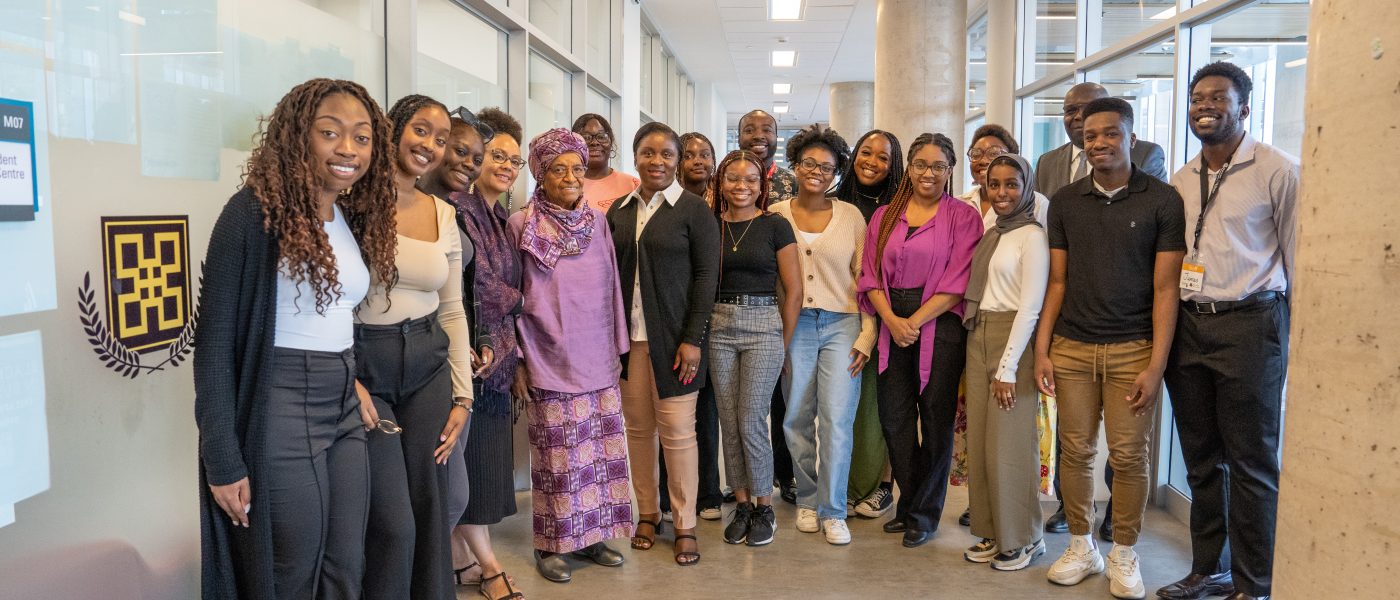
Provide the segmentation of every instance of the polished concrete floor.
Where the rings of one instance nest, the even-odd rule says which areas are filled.
[[[721,539],[722,521],[701,521],[698,530],[703,560],[694,566],[681,568],[672,562],[670,525],[651,551],[631,550],[626,539],[609,542],[627,557],[626,565],[611,569],[576,560],[572,583],[556,584],[543,579],[534,571],[529,514],[518,514],[493,529],[494,545],[506,571],[516,580],[518,589],[530,599],[573,599],[644,598],[660,600],[682,600],[706,598],[762,598],[814,600],[828,598],[926,598],[966,600],[1064,598],[1110,598],[1106,577],[1092,577],[1073,587],[1059,587],[1045,580],[1047,569],[1068,544],[1068,534],[1046,534],[1047,553],[1023,571],[1004,573],[963,561],[962,550],[976,541],[956,520],[966,505],[966,488],[954,487],[949,491],[948,507],[935,540],[917,549],[902,548],[899,536],[881,532],[882,519],[851,518],[852,544],[842,547],[828,545],[821,534],[803,534],[794,528],[795,508],[779,501],[777,509],[778,533],[772,545],[756,548],[726,545]],[[1161,510],[1150,507],[1138,549],[1149,599],[1157,588],[1185,575],[1190,565],[1189,537],[1185,524]],[[479,598],[477,587],[460,587],[459,599]],[[518,506],[529,511],[529,492],[519,495]],[[1101,544],[1101,552],[1107,553],[1109,544]],[[726,519],[732,505],[725,505]]]

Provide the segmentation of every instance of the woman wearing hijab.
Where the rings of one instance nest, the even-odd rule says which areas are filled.
[[[603,215],[582,201],[582,187],[589,149],[580,136],[560,127],[540,134],[530,142],[529,167],[538,185],[525,208],[511,216],[507,223],[521,255],[523,309],[517,321],[521,360],[512,392],[526,399],[531,456],[534,540],[537,570],[548,580],[564,584],[572,579],[571,567],[561,554],[571,553],[604,566],[621,566],[624,557],[602,542],[631,535],[630,487],[619,385],[620,357],[628,351],[629,340],[612,237]]]
[[[994,569],[1005,571],[1022,570],[1045,551],[1039,496],[1041,454],[1037,436],[1038,402],[1030,346],[1048,283],[1049,255],[1046,231],[1037,219],[1033,172],[1024,157],[1006,153],[992,160],[987,169],[983,190],[997,216],[995,226],[987,230],[974,251],[962,320],[970,332],[966,353],[968,437],[968,467],[970,480],[971,532],[982,540],[965,551],[966,560],[976,563],[991,563]]]

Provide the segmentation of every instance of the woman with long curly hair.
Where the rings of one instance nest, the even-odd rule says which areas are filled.
[[[194,357],[195,406],[200,445],[202,567],[202,596],[208,599],[352,598],[360,595],[365,558],[364,540],[369,489],[365,428],[375,425],[371,409],[354,393],[353,310],[368,291],[370,269],[385,274],[388,288],[396,278],[390,126],[364,87],[350,81],[314,79],[292,88],[267,119],[245,168],[243,187],[227,202],[211,233],[201,287],[201,314]]]
[[[449,492],[446,464],[473,408],[471,334],[462,301],[462,250],[454,208],[443,200],[417,190],[414,183],[441,162],[452,129],[445,105],[425,96],[409,95],[396,102],[388,114],[395,151],[395,202],[397,286],[388,289],[390,279],[371,269],[373,284],[356,313],[355,350],[358,359],[357,382],[361,394],[372,398],[376,416],[399,426],[370,432],[368,441],[371,487],[366,550],[374,559],[366,567],[364,598],[368,600],[405,598],[447,600],[456,596],[451,581],[450,534],[445,522]]]
[[[958,390],[965,359],[966,332],[960,320],[974,251],[983,231],[979,213],[948,193],[956,156],[951,140],[940,134],[920,134],[910,146],[906,174],[889,204],[874,211],[867,232],[856,296],[863,311],[881,318],[878,342],[878,408],[895,481],[901,490],[895,517],[883,526],[887,533],[903,533],[903,546],[913,548],[928,542],[938,525],[948,482]]]

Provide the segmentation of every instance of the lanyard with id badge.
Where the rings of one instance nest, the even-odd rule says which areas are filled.
[[[1219,171],[1213,186],[1209,186],[1209,173],[1203,156],[1200,171],[1201,199],[1201,209],[1195,227],[1191,258],[1183,263],[1180,280],[1180,289],[1198,292],[1202,291],[1205,275],[1205,267],[1201,260],[1199,253],[1199,245],[1205,219],[1208,209],[1218,194],[1221,185],[1230,167],[1229,162],[1225,163]]]

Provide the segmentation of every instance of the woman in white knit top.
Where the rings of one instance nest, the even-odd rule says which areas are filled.
[[[770,207],[790,222],[796,235],[803,285],[803,296],[798,320],[788,351],[788,363],[782,383],[787,406],[783,427],[795,467],[798,511],[797,528],[804,532],[824,531],[827,542],[840,546],[850,542],[850,532],[845,522],[847,486],[852,450],[853,426],[860,397],[862,370],[876,339],[875,317],[860,312],[855,295],[867,225],[858,207],[827,196],[836,172],[842,171],[851,158],[848,145],[835,131],[813,127],[794,136],[787,147],[798,182],[798,197]]]

